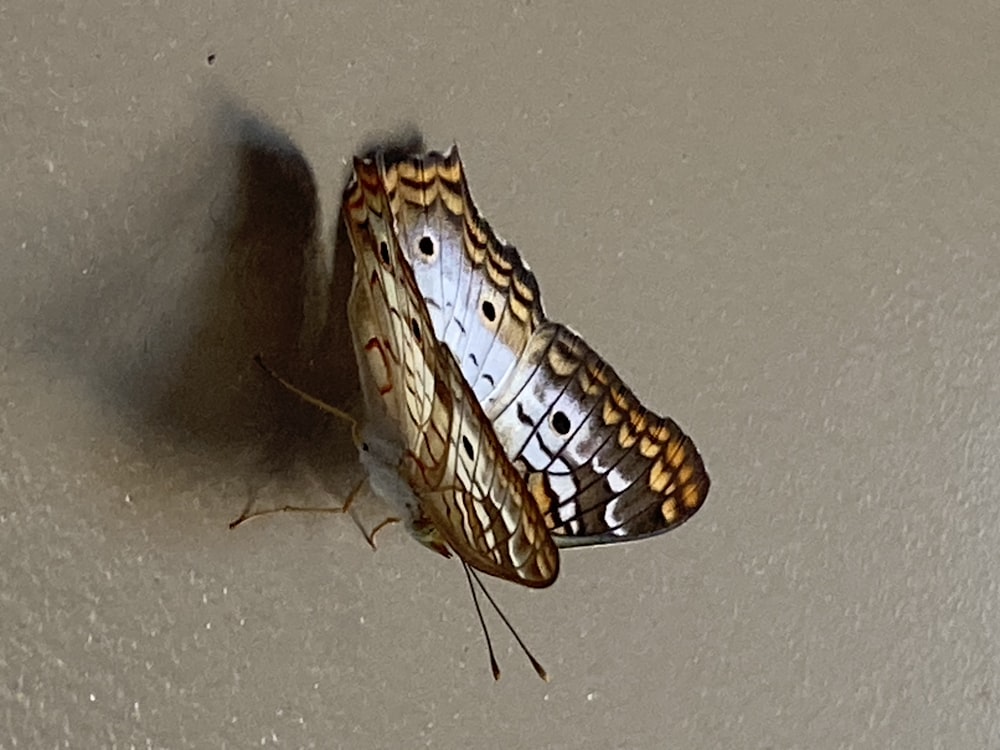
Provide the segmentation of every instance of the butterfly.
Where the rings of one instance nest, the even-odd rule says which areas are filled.
[[[399,502],[414,534],[434,550],[452,551],[478,571],[536,588],[550,585],[558,575],[558,548],[635,540],[659,534],[684,523],[704,502],[710,482],[698,450],[673,420],[647,411],[609,365],[570,328],[546,319],[536,278],[515,249],[497,237],[472,200],[457,147],[448,150],[388,161],[384,152],[354,160],[354,177],[345,190],[342,211],[354,251],[356,266],[349,311],[366,406],[362,457],[377,495]]]
[[[469,568],[532,588],[551,586],[559,572],[559,548],[636,540],[660,534],[682,524],[703,505],[710,482],[697,448],[672,419],[648,411],[608,364],[571,329],[545,317],[537,281],[514,247],[499,239],[473,203],[457,147],[451,150],[391,158],[383,151],[354,159],[353,176],[344,190],[341,213],[354,254],[355,268],[348,310],[365,411],[355,438],[371,489],[396,511],[416,540],[445,557],[455,554]],[[500,675],[490,647],[495,678]],[[545,672],[528,654],[541,677]]]

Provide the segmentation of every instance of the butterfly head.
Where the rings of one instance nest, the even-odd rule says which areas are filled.
[[[424,546],[446,558],[452,557],[452,551],[445,541],[443,537],[428,517],[421,515],[413,516],[410,526],[410,531],[413,537]]]

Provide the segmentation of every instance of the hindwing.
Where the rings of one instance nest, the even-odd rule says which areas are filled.
[[[380,158],[354,160],[355,177],[344,193],[343,214],[354,250],[356,266],[351,305],[352,324],[366,398],[368,418],[379,425],[380,434],[401,444],[399,472],[419,502],[419,514],[465,562],[486,573],[534,587],[552,584],[558,572],[558,554],[541,513],[520,473],[513,467],[451,351],[439,342],[431,314],[401,248],[384,183],[385,168]]]

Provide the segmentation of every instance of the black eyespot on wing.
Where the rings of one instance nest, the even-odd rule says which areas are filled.
[[[496,317],[496,311],[494,306],[489,300],[484,300],[482,303],[481,308],[486,318],[491,322],[495,321]]]
[[[564,412],[560,411],[556,411],[552,416],[552,425],[554,430],[561,435],[566,435],[570,431],[571,425],[570,420]]]
[[[473,459],[474,457],[473,447],[471,443],[467,437],[463,435],[462,438],[462,444],[465,451],[469,459]]]
[[[390,261],[389,250],[387,243],[381,240],[379,248],[380,257],[383,263],[388,266],[390,265]]]
[[[418,247],[422,254],[428,257],[434,256],[434,244],[432,239],[428,236],[424,236],[419,240]]]
[[[422,339],[421,330],[418,322],[415,318],[411,318],[411,330],[419,343]]]

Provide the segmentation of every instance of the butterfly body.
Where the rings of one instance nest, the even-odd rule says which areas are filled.
[[[365,401],[362,459],[375,492],[398,508],[413,535],[442,555],[451,550],[476,569],[529,586],[546,586],[556,579],[559,561],[557,548],[637,539],[658,534],[682,523],[702,505],[709,481],[697,449],[674,422],[646,410],[616,374],[574,331],[545,317],[536,280],[515,249],[498,238],[474,207],[456,149],[386,164],[383,156],[355,160],[355,177],[344,193],[343,214],[355,253],[355,277],[348,309]]]

